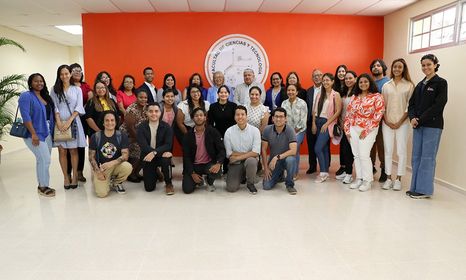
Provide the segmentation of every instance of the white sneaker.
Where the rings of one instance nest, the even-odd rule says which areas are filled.
[[[337,180],[341,180],[345,179],[346,175],[347,175],[346,172],[341,173],[340,175],[336,175],[335,177]]]
[[[328,178],[329,177],[328,174],[322,174],[324,175],[319,175],[317,179],[316,178],[315,183],[321,183],[325,182]]]
[[[346,175],[342,182],[344,183],[342,184],[351,184],[352,180],[353,182],[352,174],[346,174]]]
[[[393,184],[393,190],[396,191],[400,191],[402,189],[402,185],[400,180],[395,180]]]
[[[359,191],[363,192],[367,191],[371,189],[372,183],[367,181],[364,181],[362,185],[359,187]]]
[[[390,190],[388,189],[392,188],[393,184],[393,181],[391,179],[387,179],[383,185],[382,188],[384,190]]]
[[[363,180],[359,178],[357,178],[355,182],[351,184],[349,188],[352,189],[356,189],[360,187],[363,183]]]
[[[216,189],[215,185],[211,184],[213,185],[207,185],[206,190],[209,192],[214,192]]]

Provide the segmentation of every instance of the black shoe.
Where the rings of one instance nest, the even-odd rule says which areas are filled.
[[[375,166],[373,166],[373,174],[376,174],[377,172],[377,168],[376,170]]]
[[[246,180],[247,182],[246,178],[243,178],[240,183],[241,184],[246,184]]]
[[[69,190],[71,186],[72,185],[64,185],[64,189],[67,190]]]
[[[345,171],[345,167],[341,166],[340,167],[337,171],[336,174],[336,176],[343,174]]]
[[[254,195],[257,194],[257,190],[255,186],[253,185],[255,184],[247,184],[247,188],[250,193]]]
[[[72,189],[74,189],[78,188],[78,184],[74,184],[76,185],[70,185],[68,186]]]
[[[132,176],[128,176],[127,179],[127,181],[135,183],[138,183],[142,181],[139,177]]]
[[[386,180],[387,182],[387,175],[383,169],[381,172],[381,174],[379,180],[379,182],[384,183]]]
[[[414,193],[411,191],[406,191],[406,195],[409,196]]]
[[[312,174],[316,172],[316,170],[317,172],[316,167],[310,167],[306,172],[306,174]]]
[[[291,187],[287,187],[287,190],[290,195],[295,195],[297,194],[297,190],[292,186]]]
[[[430,195],[426,195],[421,193],[413,192],[411,192],[410,197],[416,199],[424,199],[432,197]]]

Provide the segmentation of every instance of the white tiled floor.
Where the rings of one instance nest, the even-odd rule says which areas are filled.
[[[217,191],[211,194],[201,189],[190,195],[182,194],[180,183],[181,164],[177,163],[175,185],[177,194],[167,197],[160,186],[155,193],[145,193],[141,184],[127,183],[127,195],[112,194],[106,199],[95,198],[90,182],[76,190],[64,191],[55,150],[52,166],[52,185],[57,188],[57,197],[45,198],[37,196],[33,155],[27,150],[16,153],[4,155],[0,167],[0,279],[243,279],[449,279],[466,279],[466,196],[442,187],[437,187],[435,197],[429,200],[414,200],[405,196],[407,181],[403,192],[382,191],[378,185],[367,193],[352,191],[333,179],[321,185],[314,184],[314,176],[302,175],[297,184],[298,196],[289,196],[282,185],[269,192],[259,190],[258,195],[252,196],[244,189],[233,195],[224,191],[224,181],[217,182]],[[303,158],[302,174],[306,170]],[[85,173],[90,180],[87,168]]]

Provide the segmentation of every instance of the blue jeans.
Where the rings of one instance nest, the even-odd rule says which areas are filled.
[[[436,161],[436,156],[439,146],[442,130],[438,128],[420,127],[413,130],[412,164],[412,177],[410,191],[432,196],[434,187],[434,180]]]
[[[276,163],[275,169],[272,171],[271,178],[268,180],[264,179],[263,182],[263,189],[265,190],[269,190],[273,188],[282,176],[285,169],[287,174],[285,182],[286,187],[293,187],[294,185],[293,177],[295,173],[296,162],[296,158],[292,156],[289,156],[284,159],[278,160]]]
[[[306,131],[302,131],[304,132],[301,132],[296,135],[297,143],[297,149],[295,165],[295,170],[294,175],[297,175],[299,171],[300,155],[300,146],[304,140],[304,139],[306,135]]]
[[[327,118],[316,117],[316,121],[315,119],[317,129],[316,136],[315,152],[318,159],[319,166],[320,172],[328,172],[329,170],[329,147],[328,143],[330,138],[328,129],[323,133],[320,132],[321,129],[323,125],[327,122]]]
[[[24,139],[25,143],[31,151],[32,151],[36,158],[36,172],[38,183],[40,187],[48,187],[49,185],[50,176],[49,171],[49,167],[51,162],[51,158],[52,142],[50,134],[44,141],[40,141],[38,146],[34,146],[32,143],[32,138],[28,138]]]

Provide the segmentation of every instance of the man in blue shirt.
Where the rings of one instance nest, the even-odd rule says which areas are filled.
[[[375,143],[371,151],[371,157],[372,163],[374,167],[373,168],[374,174],[376,171],[375,166],[376,156],[377,152],[380,162],[381,174],[379,178],[379,182],[384,182],[387,180],[387,176],[385,172],[384,145],[383,140],[382,127],[380,124],[379,128]],[[387,67],[385,63],[382,59],[374,59],[370,65],[370,69],[378,88],[378,92],[381,93],[383,85],[390,80],[386,75]]]

